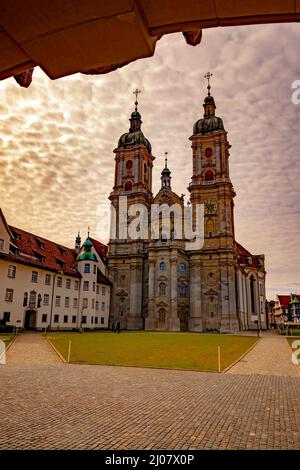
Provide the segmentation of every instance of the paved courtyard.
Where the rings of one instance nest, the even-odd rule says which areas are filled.
[[[8,365],[0,366],[1,399],[0,404],[0,449],[218,449],[300,449],[300,378],[294,377],[206,373],[103,366],[58,364],[49,365]]]
[[[34,333],[26,332],[18,335],[13,343],[7,353],[6,362],[9,364],[54,364],[62,362],[58,356],[45,338],[41,333]]]

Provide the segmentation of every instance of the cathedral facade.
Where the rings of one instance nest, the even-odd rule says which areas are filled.
[[[141,232],[141,237],[130,237],[117,225],[109,241],[108,256],[108,275],[112,285],[110,324],[120,321],[122,329],[176,331],[209,331],[234,332],[267,327],[266,316],[264,255],[253,255],[235,240],[234,221],[234,191],[229,172],[229,143],[222,119],[215,115],[216,106],[208,85],[208,93],[204,101],[204,116],[194,124],[191,139],[193,171],[188,190],[191,196],[188,204],[195,219],[196,207],[202,206],[204,212],[203,233],[203,244],[197,249],[186,242],[183,231],[176,229],[176,217],[184,224],[184,198],[172,191],[170,171],[166,160],[161,176],[161,188],[155,196],[152,192],[152,171],[154,159],[150,143],[141,130],[141,116],[136,107],[131,115],[129,132],[122,135],[115,150],[115,176],[113,189],[109,197],[117,221],[121,218],[120,200],[126,196],[127,208],[125,225],[132,221],[137,208],[142,208],[149,223],[147,233]],[[163,214],[158,214],[159,236],[153,234],[153,206],[166,206],[170,208],[171,219],[169,232],[164,230]],[[183,209],[177,217],[174,207]],[[138,210],[139,217],[142,209]]]

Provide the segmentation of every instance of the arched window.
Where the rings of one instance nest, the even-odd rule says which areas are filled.
[[[214,174],[211,170],[207,170],[205,174],[205,181],[210,181],[214,180]]]
[[[166,294],[166,284],[164,283],[160,283],[159,286],[159,295],[161,296],[165,296]]]
[[[130,181],[126,181],[125,186],[125,191],[133,190],[132,189],[132,182]]]
[[[162,261],[160,264],[160,270],[163,271],[166,269],[166,263]]]
[[[166,314],[165,309],[159,309],[159,321],[160,323],[164,323],[165,321]]]
[[[23,305],[23,307],[26,307],[28,303],[28,294],[26,291],[24,294]]]
[[[40,308],[41,306],[42,297],[41,294],[38,294],[38,301],[37,308]]]
[[[29,300],[29,304],[30,308],[35,308],[36,306],[36,295],[37,295],[36,291],[31,291],[30,294]]]
[[[184,263],[180,263],[179,270],[181,272],[185,272],[186,270],[186,264]]]
[[[253,275],[251,275],[250,278],[250,294],[251,312],[252,314],[256,314],[256,310],[255,295],[255,279]]]

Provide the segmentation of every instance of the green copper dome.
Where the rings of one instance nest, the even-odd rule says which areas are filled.
[[[197,121],[194,125],[193,130],[193,134],[203,134],[214,131],[224,131],[224,127],[222,119],[218,117],[214,116],[213,117],[207,118],[202,118]]]
[[[85,251],[80,255],[79,255],[78,259],[79,261],[86,260],[95,261],[97,262],[98,260],[96,256],[96,255],[91,252],[87,252]]]

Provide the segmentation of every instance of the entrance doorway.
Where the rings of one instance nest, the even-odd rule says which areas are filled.
[[[35,310],[27,310],[25,316],[25,322],[24,326],[25,330],[35,330],[36,328],[36,320],[37,314]]]

